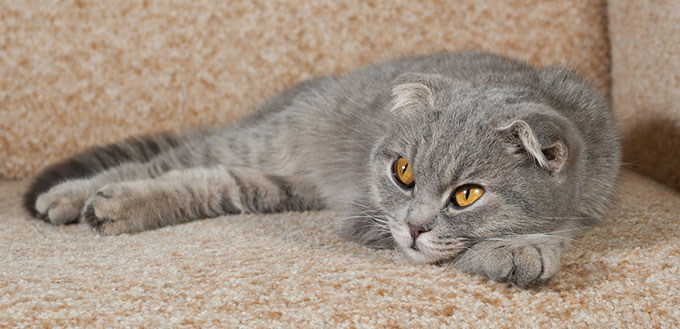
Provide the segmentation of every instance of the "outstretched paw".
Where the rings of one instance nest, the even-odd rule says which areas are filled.
[[[159,202],[158,195],[143,182],[132,181],[106,185],[87,200],[82,215],[85,221],[100,235],[115,235],[140,232],[157,226],[159,214],[156,207]]]
[[[135,216],[134,211],[139,200],[136,200],[133,187],[128,183],[118,183],[106,185],[89,198],[85,204],[82,215],[85,221],[92,226],[97,233],[101,235],[115,235],[139,231],[134,229],[134,222]]]
[[[72,223],[77,221],[84,204],[87,199],[91,194],[91,185],[88,181],[82,180],[74,180],[58,184],[39,196],[36,201],[35,206],[40,218],[52,224],[57,225]]]
[[[506,282],[525,289],[548,282],[559,272],[561,248],[559,238],[512,237],[512,238],[483,241],[474,245],[456,260],[454,267],[476,274],[482,275],[494,281]]]

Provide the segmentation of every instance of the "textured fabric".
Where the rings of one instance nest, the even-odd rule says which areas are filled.
[[[302,79],[324,74],[345,72],[373,62],[409,54],[420,54],[446,50],[483,49],[509,55],[541,65],[560,63],[571,66],[593,81],[606,94],[608,85],[609,55],[606,31],[606,10],[604,1],[578,0],[542,1],[496,0],[430,1],[352,0],[343,1],[261,0],[214,1],[209,0],[139,1],[74,1],[9,0],[0,2],[0,160],[0,177],[25,177],[45,165],[91,145],[116,141],[126,136],[190,126],[227,122],[244,116],[259,102]]]
[[[612,63],[612,96],[613,106],[623,129],[625,153],[625,160],[634,168],[660,181],[680,190],[680,0],[653,0],[636,1],[614,0],[609,5]]]
[[[228,216],[132,235],[97,237],[86,224],[57,227],[26,218],[19,208],[19,195],[25,186],[21,181],[0,183],[0,327],[94,327],[188,327],[205,326],[283,328],[436,328],[441,327],[528,328],[543,327],[680,328],[680,230],[678,219],[680,194],[637,174],[625,172],[618,188],[618,199],[606,224],[590,231],[574,241],[564,257],[562,271],[549,286],[529,291],[523,291],[436,266],[412,264],[395,251],[367,249],[339,239],[334,232],[336,214],[327,212]]]

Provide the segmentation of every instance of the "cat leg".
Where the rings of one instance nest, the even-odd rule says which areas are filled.
[[[154,169],[153,165],[138,163],[126,163],[117,167],[111,168],[92,177],[69,180],[63,182],[53,187],[46,192],[39,195],[35,204],[35,208],[40,218],[52,224],[59,225],[77,221],[86,200],[94,194],[98,189],[107,184],[138,179],[153,177],[161,172],[160,168]]]
[[[206,143],[200,144],[193,143],[174,149],[170,149],[146,162],[127,162],[108,169],[89,177],[67,180],[56,185],[43,193],[39,194],[35,202],[35,209],[38,217],[50,223],[57,225],[69,223],[77,221],[87,199],[104,186],[109,184],[157,177],[173,169],[181,169],[196,166],[206,166],[215,164],[216,160],[208,158],[202,154],[208,153]]]
[[[267,213],[285,211],[302,211],[322,208],[313,188],[285,177],[265,174],[255,170],[244,168],[225,169],[221,167],[213,168],[197,168],[171,171],[156,178],[110,184],[103,187],[87,200],[83,213],[84,218],[100,235],[115,235],[125,233],[131,233],[207,218],[228,214],[247,213]]]
[[[564,246],[565,237],[541,235],[519,235],[506,238],[496,238],[479,242],[471,246],[452,263],[453,267],[463,271],[484,276],[492,280],[509,283],[522,288],[526,288],[547,282],[559,272],[560,266],[561,251]]]

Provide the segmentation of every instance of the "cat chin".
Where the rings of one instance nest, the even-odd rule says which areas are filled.
[[[410,234],[403,225],[396,224],[394,221],[390,221],[390,227],[391,233],[395,241],[403,253],[404,253],[416,263],[421,264],[425,264],[434,263],[440,260],[441,257],[427,253],[425,250],[416,250],[411,247],[413,241]],[[421,240],[418,245],[426,249]]]
[[[419,250],[415,250],[409,247],[405,248],[400,245],[402,251],[417,264],[431,264],[440,261],[440,257],[434,256],[435,255],[430,255],[424,252]]]

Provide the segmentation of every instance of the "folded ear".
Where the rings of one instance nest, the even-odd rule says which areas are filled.
[[[430,74],[410,73],[406,73],[401,75],[394,81],[392,89],[392,101],[391,112],[396,113],[401,113],[407,111],[413,111],[417,109],[434,109],[434,96],[437,91],[441,89],[446,82],[446,78],[438,75]]]
[[[569,155],[569,137],[570,133],[565,120],[548,115],[536,114],[529,117],[513,121],[509,125],[499,128],[498,130],[504,138],[510,152],[517,155],[530,157],[542,168],[552,173],[557,173],[561,170],[568,159]]]

